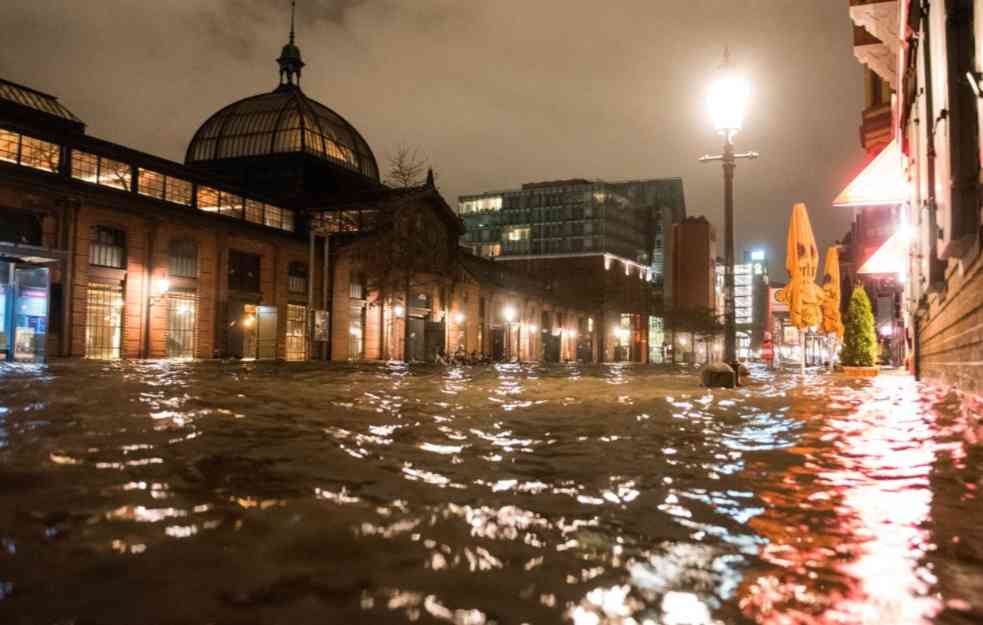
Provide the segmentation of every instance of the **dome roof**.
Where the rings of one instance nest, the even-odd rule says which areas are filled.
[[[208,119],[195,134],[186,152],[186,163],[190,165],[217,160],[301,152],[314,155],[378,181],[379,175],[376,160],[366,141],[351,124],[332,110],[306,96],[296,84],[283,83],[274,91],[241,100],[223,108]]]

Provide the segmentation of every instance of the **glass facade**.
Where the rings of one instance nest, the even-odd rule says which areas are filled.
[[[519,255],[541,256],[592,253],[607,253],[650,267],[653,281],[661,285],[664,278],[665,259],[670,256],[664,231],[686,214],[680,179],[661,179],[610,183],[601,181],[573,180],[523,185],[519,190],[459,197],[458,210],[467,231],[460,243],[484,257]]]
[[[49,268],[10,262],[0,260],[0,358],[9,360],[26,361],[43,361],[45,357],[48,328],[49,302]]]
[[[203,124],[194,137],[188,149],[187,162],[194,162],[268,155],[278,153],[306,152],[359,172],[375,180],[379,177],[376,161],[368,145],[357,131],[335,112],[308,98],[297,89],[279,89],[271,93],[260,95],[237,102],[221,110]]]

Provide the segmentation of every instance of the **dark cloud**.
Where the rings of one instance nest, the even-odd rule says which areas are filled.
[[[852,55],[852,29],[844,3],[824,0],[633,0],[605,3],[588,0],[466,2],[458,0],[298,0],[298,38],[307,64],[303,83],[307,93],[341,113],[361,130],[381,160],[399,142],[417,146],[432,159],[449,200],[463,193],[516,186],[524,181],[578,176],[608,179],[683,176],[689,211],[721,224],[721,174],[718,166],[699,165],[697,156],[720,150],[706,114],[705,89],[726,42],[753,81],[753,102],[738,148],[759,150],[761,160],[741,163],[737,174],[738,248],[763,242],[781,256],[787,219],[794,201],[807,201],[821,246],[845,233],[850,215],[829,203],[864,158],[857,141],[863,90],[861,68]],[[277,81],[275,58],[288,35],[289,0],[94,0],[7,0],[4,11],[5,41],[0,54],[0,75],[55,93],[89,123],[90,133],[180,161],[196,127],[212,112],[236,99],[271,89]]]

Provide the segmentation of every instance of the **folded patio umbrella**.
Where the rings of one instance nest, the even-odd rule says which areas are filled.
[[[834,334],[841,338],[845,332],[840,309],[841,298],[838,250],[837,246],[832,246],[828,248],[825,261],[823,286],[824,296],[822,304],[822,330],[827,334]]]
[[[791,323],[800,329],[818,326],[822,320],[820,306],[824,298],[823,292],[815,282],[819,261],[815,240],[805,204],[799,203],[794,206],[788,230],[786,265],[789,278],[788,284],[776,293],[776,300],[789,306],[789,315]]]

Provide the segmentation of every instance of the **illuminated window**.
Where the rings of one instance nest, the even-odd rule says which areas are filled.
[[[530,238],[530,229],[528,226],[522,227],[514,226],[510,226],[505,228],[504,234],[507,241],[514,242],[525,241]]]
[[[87,182],[93,183],[97,182],[98,158],[96,155],[76,150],[72,150],[71,173],[73,178]]]
[[[138,171],[138,193],[153,198],[160,199],[164,199],[164,186],[165,176],[156,172],[140,168]]]
[[[125,233],[117,229],[100,226],[93,227],[89,248],[89,262],[93,265],[121,269],[125,269],[126,263],[126,242]]]
[[[129,164],[111,159],[99,157],[98,184],[109,187],[128,191],[131,187],[132,170]]]
[[[265,210],[265,225],[276,228],[281,228],[283,220],[282,218],[283,214],[283,210],[278,207],[266,205]]]
[[[165,199],[170,202],[187,206],[192,206],[192,184],[185,180],[167,177],[165,189]]]
[[[501,210],[503,203],[503,198],[500,196],[489,197],[466,200],[459,202],[459,214],[469,214],[485,212],[497,211]]]
[[[176,277],[197,278],[197,259],[198,253],[197,244],[191,240],[172,240],[169,245],[169,275]]]
[[[237,195],[221,191],[219,205],[219,210],[220,214],[228,216],[236,217],[241,219],[243,215],[243,198]]]
[[[245,199],[245,217],[247,221],[262,224],[263,222],[263,204],[255,200]]]
[[[295,230],[295,216],[293,210],[282,209],[282,222],[281,229],[292,232]]]
[[[484,244],[480,245],[478,253],[482,256],[487,257],[495,257],[501,255],[501,243],[492,243],[490,244]]]
[[[365,281],[364,276],[360,275],[352,275],[350,282],[350,298],[360,300],[365,298],[365,292],[366,290],[364,285]]]
[[[295,293],[306,293],[308,282],[307,269],[305,264],[301,262],[291,262],[288,267],[288,291]]]
[[[287,304],[287,311],[286,342],[286,360],[302,360],[306,359],[306,329],[307,325],[306,320],[306,308],[301,305]]]
[[[18,148],[20,139],[20,135],[0,128],[0,161],[4,161],[16,164],[18,161]]]
[[[22,165],[49,172],[57,172],[60,160],[60,148],[58,145],[27,136],[22,136],[22,141],[20,159]]]
[[[199,210],[210,212],[219,212],[219,198],[220,194],[218,190],[204,186],[199,186],[197,192],[197,206]]]

